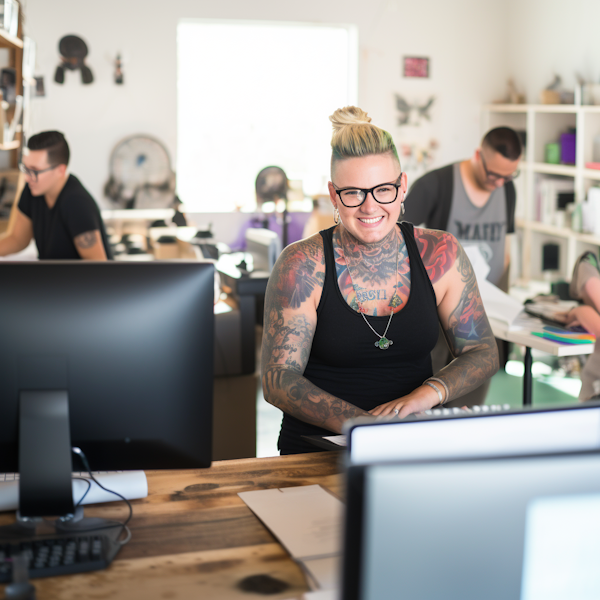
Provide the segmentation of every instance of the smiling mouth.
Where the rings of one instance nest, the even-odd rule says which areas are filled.
[[[383,216],[378,216],[380,217],[370,218],[360,218],[359,220],[364,223],[367,224],[373,224],[378,222],[383,219]]]

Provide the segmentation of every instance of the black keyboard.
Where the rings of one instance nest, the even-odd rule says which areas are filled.
[[[122,546],[108,535],[96,532],[72,534],[54,534],[47,536],[36,536],[31,539],[20,541],[0,541],[0,582],[4,583],[12,581],[12,565],[9,559],[14,556],[25,555],[29,560],[29,578],[35,578],[62,575],[105,569],[112,561]]]

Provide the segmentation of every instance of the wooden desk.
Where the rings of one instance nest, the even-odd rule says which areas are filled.
[[[319,484],[341,498],[340,452],[324,452],[312,454],[258,459],[246,459],[216,462],[209,470],[148,471],[149,497],[132,502],[134,511],[131,523],[132,538],[107,570],[75,575],[33,580],[39,599],[48,600],[88,599],[133,600],[246,599],[263,597],[275,600],[300,597],[308,588],[301,570],[277,541],[238,497],[238,492],[269,488]],[[122,502],[85,508],[86,515],[122,519],[128,514]],[[264,575],[262,593],[246,578]],[[0,515],[0,525],[13,521],[13,514]],[[282,589],[275,594],[269,588],[278,586]],[[251,589],[243,591],[244,581]]]

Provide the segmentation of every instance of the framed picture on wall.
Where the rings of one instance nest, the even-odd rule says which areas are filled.
[[[429,78],[429,58],[426,57],[403,56],[403,76],[407,77]]]

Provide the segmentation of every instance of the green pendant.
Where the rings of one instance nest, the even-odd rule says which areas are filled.
[[[380,341],[375,342],[375,346],[382,350],[386,350],[387,349],[392,345],[393,345],[393,341],[389,340],[385,337],[381,337]]]

